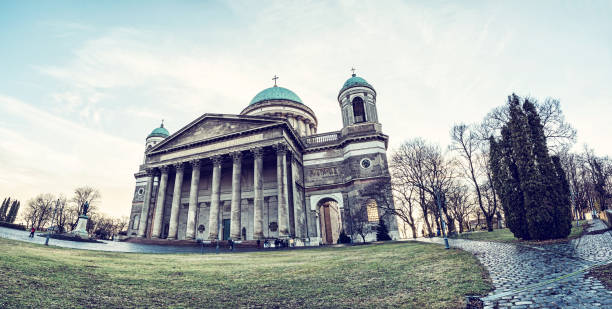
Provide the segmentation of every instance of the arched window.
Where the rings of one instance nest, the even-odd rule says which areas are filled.
[[[373,199],[369,199],[366,203],[367,215],[369,223],[370,222],[377,222],[379,221],[379,217],[377,204],[375,200]]]
[[[139,225],[139,215],[135,215],[133,218],[132,229],[138,229]]]
[[[352,102],[354,115],[355,123],[365,122],[366,121],[364,105],[363,99],[360,97],[355,97]]]

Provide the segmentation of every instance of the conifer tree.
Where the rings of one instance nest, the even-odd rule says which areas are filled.
[[[490,163],[493,174],[493,184],[501,198],[507,225],[516,237],[524,239],[534,239],[538,240],[567,237],[571,230],[571,206],[569,202],[569,185],[558,159],[549,155],[543,126],[535,104],[528,99],[524,100],[521,107],[521,99],[513,93],[508,99],[509,120],[501,130],[502,136],[500,142],[490,137]]]
[[[381,217],[379,220],[379,223],[377,229],[377,233],[376,235],[377,241],[386,241],[391,240],[391,238],[388,233],[388,230],[384,221]]]
[[[558,218],[559,237],[567,237],[571,232],[572,211],[571,206],[571,200],[570,202],[571,195],[569,183],[567,179],[566,174],[562,167],[559,156],[552,156],[552,160],[555,167],[555,171],[558,178],[560,187],[558,191],[560,192],[558,200],[559,203],[557,209],[559,220]]]
[[[20,206],[20,202],[16,200],[14,200],[12,204],[9,212],[5,220],[6,222],[10,223],[14,223],[14,222],[16,219]]]
[[[505,126],[502,130],[503,139],[497,143],[491,135],[489,142],[490,142],[490,165],[492,173],[493,186],[500,197],[501,203],[505,216],[506,225],[515,236],[515,237],[525,239],[529,238],[523,202],[524,201],[523,194],[520,187],[520,181],[517,168],[511,156],[511,148],[509,144],[509,129]]]
[[[5,198],[3,201],[1,206],[0,207],[0,222],[5,221],[6,221],[8,208],[9,207],[10,199],[11,198]]]

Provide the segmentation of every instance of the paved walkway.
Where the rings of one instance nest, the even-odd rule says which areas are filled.
[[[524,245],[456,239],[449,239],[451,247],[461,248],[474,254],[489,271],[495,289],[484,299],[486,308],[612,308],[612,291],[608,291],[598,280],[586,274],[585,269],[595,265],[612,262],[612,231],[585,236],[565,243],[550,245]],[[601,231],[607,228],[601,220],[592,220],[588,232]],[[442,238],[421,239],[420,241],[442,243]]]
[[[96,243],[78,242],[54,239],[49,239],[49,245],[67,248],[119,252],[142,253],[215,253],[217,249],[209,247],[201,248],[199,245],[189,246],[154,245],[112,241],[102,241],[102,243]],[[37,236],[33,238],[28,238],[30,232],[0,227],[0,238],[5,238],[39,244],[45,244],[45,237],[41,237]],[[255,249],[249,248],[236,248],[235,252],[252,251]],[[219,253],[225,253],[230,252],[228,248],[220,248]],[[36,235],[44,235],[44,233],[36,233]]]

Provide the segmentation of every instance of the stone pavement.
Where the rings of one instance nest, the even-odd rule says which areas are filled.
[[[612,308],[612,291],[608,291],[598,280],[587,275],[585,269],[593,265],[612,263],[612,231],[585,236],[565,243],[550,245],[527,245],[489,242],[457,239],[449,239],[450,245],[473,253],[489,271],[495,289],[483,299],[486,308]],[[599,220],[593,220],[587,232],[602,231],[607,227]],[[420,239],[426,242],[444,243],[442,238]]]
[[[77,249],[93,250],[119,252],[144,253],[216,253],[216,248],[204,247],[203,248],[196,244],[192,246],[155,245],[112,241],[101,241],[101,243],[96,243],[78,242],[54,239],[49,239],[49,245],[54,246]],[[28,238],[30,232],[0,227],[0,238],[4,238],[33,243],[40,244],[45,244],[45,237],[41,237],[37,236],[33,238]],[[256,249],[248,248],[236,248],[235,252],[253,251]],[[220,253],[227,253],[231,252],[226,246],[219,250]],[[35,235],[44,235],[44,233],[37,233]]]

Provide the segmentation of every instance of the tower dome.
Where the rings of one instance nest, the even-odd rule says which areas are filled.
[[[147,152],[157,144],[162,141],[170,135],[167,129],[165,127],[164,129],[163,119],[162,122],[159,127],[156,128],[147,136],[145,144],[145,153]],[[145,157],[142,163],[146,163],[146,154]]]
[[[165,127],[164,129],[163,121],[160,126],[160,127],[154,129],[147,137],[147,138],[154,137],[160,137],[165,138],[169,136],[169,133],[167,129]]]
[[[361,86],[370,88],[374,90],[373,86],[370,85],[366,80],[361,77],[357,76],[353,73],[351,77],[347,80],[346,81],[340,91],[340,93],[349,88]]]
[[[343,126],[345,127],[363,123],[377,123],[378,121],[376,106],[376,92],[371,84],[370,84],[363,78],[358,76],[353,72],[350,78],[346,80],[339,92],[338,97],[338,101],[340,105],[343,119]]]
[[[250,105],[256,104],[260,102],[270,101],[277,100],[282,100],[289,101],[301,104],[303,104],[302,100],[292,91],[286,88],[277,86],[275,86],[265,89],[260,92],[253,98],[249,104]]]

